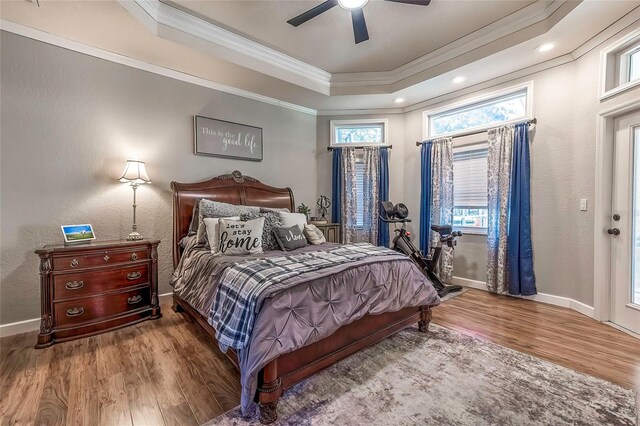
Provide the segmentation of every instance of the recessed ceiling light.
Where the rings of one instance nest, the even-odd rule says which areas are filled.
[[[462,76],[458,76],[454,78],[453,77],[452,81],[454,84],[458,84],[464,82],[466,79],[466,77]]]
[[[396,103],[400,103],[404,102],[404,98],[397,98],[393,101]]]
[[[537,51],[540,52],[545,52],[550,50],[554,48],[555,45],[552,43],[544,43],[536,48]]]
[[[351,11],[357,10],[362,8],[367,4],[368,0],[338,0],[338,2],[339,6],[346,10]]]

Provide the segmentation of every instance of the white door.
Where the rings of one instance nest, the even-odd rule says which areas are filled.
[[[612,258],[611,305],[611,322],[640,335],[640,111],[619,117],[615,121],[615,136],[611,226],[608,231],[611,236]]]

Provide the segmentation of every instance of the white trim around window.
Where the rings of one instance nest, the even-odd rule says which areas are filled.
[[[629,81],[625,74],[628,73],[629,56],[640,48],[640,28],[629,33],[600,52],[600,90],[599,97],[600,101],[604,100],[629,90],[640,85],[640,79]]]
[[[497,126],[528,120],[533,118],[533,80],[522,84],[509,87],[459,102],[452,103],[435,109],[429,110],[423,112],[422,129],[423,139],[430,139],[430,116],[438,115],[443,113],[450,112],[476,104],[488,101],[520,92],[526,91],[526,107],[525,116],[514,120],[494,124],[487,126],[472,127],[450,133],[437,135],[438,138],[445,137],[454,137],[458,134],[474,131],[482,132]]]
[[[384,118],[375,118],[371,119],[363,119],[341,120],[330,120],[330,147],[355,147],[378,146],[384,146],[388,145],[388,119]],[[378,125],[382,126],[382,141],[367,143],[336,143],[336,131],[342,127],[353,127],[360,126],[365,127],[370,126],[374,126]]]

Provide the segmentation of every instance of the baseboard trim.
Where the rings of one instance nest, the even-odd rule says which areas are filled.
[[[531,296],[515,296],[511,295],[511,297],[515,297],[530,300],[562,307],[568,308],[594,319],[594,308],[581,302],[570,298],[543,293],[539,293]],[[454,276],[452,279],[452,283],[471,288],[487,291],[486,284],[485,282]]]
[[[7,324],[0,325],[0,337],[6,337],[14,335],[38,330],[40,325],[40,318],[35,318]],[[173,293],[159,294],[159,299],[160,303],[170,300]]]

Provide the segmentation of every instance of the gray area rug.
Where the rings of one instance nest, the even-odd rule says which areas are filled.
[[[427,335],[417,332],[417,328],[410,328],[348,358],[293,387],[284,393],[278,407],[279,419],[277,425],[586,425],[636,425],[635,393],[610,383],[501,346],[464,335],[432,324]],[[243,418],[238,407],[211,421],[209,425],[259,425],[256,407],[248,418]]]

